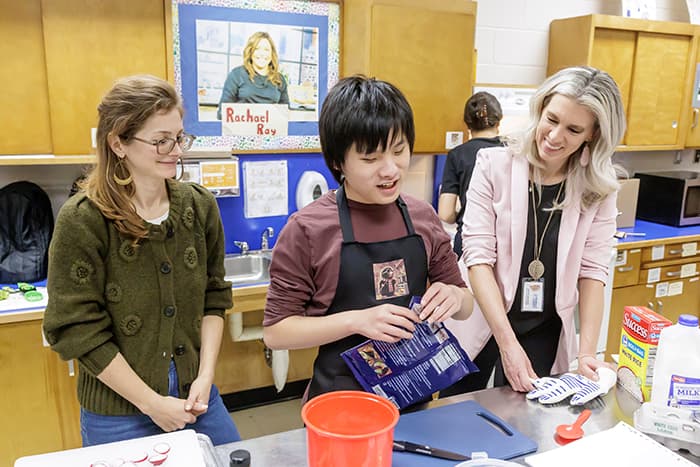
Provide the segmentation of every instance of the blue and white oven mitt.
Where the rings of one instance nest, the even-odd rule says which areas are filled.
[[[566,373],[557,378],[551,377],[545,377],[531,380],[536,389],[533,390],[526,394],[527,399],[536,399],[543,404],[554,404],[562,401],[571,395],[570,404],[575,406],[582,405],[598,396],[606,394],[615,384],[616,380],[616,372],[606,367],[601,367],[596,370],[599,377],[599,381],[593,381],[579,374]]]

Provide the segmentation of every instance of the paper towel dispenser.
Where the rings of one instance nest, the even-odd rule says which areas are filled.
[[[320,197],[328,191],[328,185],[324,176],[320,173],[316,171],[305,171],[302,175],[297,185],[296,192],[296,204],[298,211]]]

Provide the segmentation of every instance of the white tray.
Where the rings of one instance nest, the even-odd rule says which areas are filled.
[[[700,415],[696,414],[689,410],[657,405],[647,402],[634,412],[634,427],[673,450],[685,449],[696,456],[700,456]]]
[[[153,447],[160,443],[167,443],[170,447],[167,459],[159,466],[164,467],[210,467],[205,464],[199,440],[194,430],[183,430],[170,433],[99,445],[39,455],[23,457],[15,462],[14,467],[89,467],[100,460],[110,465],[119,465],[119,459],[131,461],[142,456],[155,454]],[[152,465],[147,461],[136,465]]]

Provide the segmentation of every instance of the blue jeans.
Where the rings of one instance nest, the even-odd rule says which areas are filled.
[[[80,416],[82,441],[84,447],[165,433],[147,416],[142,414],[121,416],[114,416],[97,414],[81,408]],[[187,424],[184,429],[191,429],[209,436],[214,445],[223,444],[241,440],[240,435],[227,410],[216,386],[212,385],[207,412],[199,416],[194,424]],[[169,396],[179,397],[178,378],[174,362],[171,361],[169,371]]]

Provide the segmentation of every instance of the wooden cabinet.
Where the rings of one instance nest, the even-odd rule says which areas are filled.
[[[438,2],[426,2],[422,0],[344,0],[343,5],[343,48],[342,75],[347,76],[358,73],[388,81],[395,85],[405,94],[413,109],[416,127],[415,153],[445,153],[446,131],[463,131],[463,107],[472,91],[476,3],[466,0],[442,0]]]
[[[696,55],[691,67],[692,75],[688,78],[692,86],[688,102],[687,110],[689,121],[685,142],[686,147],[700,147],[700,43],[699,41]],[[700,38],[700,26],[695,30]]]
[[[165,12],[163,0],[64,0],[58,1],[42,0],[42,8],[53,147],[54,154],[86,154],[91,152],[91,128],[97,125],[97,107],[103,95],[119,77],[139,73],[146,73],[166,78]]]
[[[590,65],[608,72],[619,84],[627,117],[627,131],[619,150],[658,150],[679,149],[684,146],[690,117],[687,111],[695,68],[696,45],[695,26],[689,24],[635,19],[601,15],[589,15],[552,21],[550,29],[548,66],[547,73],[551,74],[565,67],[577,65]]]
[[[0,49],[3,53],[4,62],[0,75],[0,86],[6,91],[0,99],[0,112],[9,127],[2,128],[6,135],[0,142],[0,154],[33,154],[82,155],[91,153],[91,128],[97,124],[97,104],[116,79],[130,74],[147,73],[166,78],[166,3],[162,0],[26,0],[20,1],[0,0]]]
[[[0,67],[0,119],[3,123],[3,136],[0,140],[0,154],[51,153],[52,147],[49,113],[49,103],[42,28],[41,6],[39,0],[0,0],[0,54],[3,58],[3,63]]]
[[[700,237],[686,237],[682,242],[672,238],[661,240],[631,243],[618,245],[618,255],[614,273],[612,296],[606,348],[606,360],[619,351],[622,318],[625,306],[645,306],[661,314],[675,323],[681,314],[689,314],[700,316],[700,257],[697,253],[697,247],[700,242]]]
[[[2,386],[0,405],[3,421],[0,431],[0,465],[11,466],[18,457],[60,450],[80,447],[79,408],[76,393],[76,377],[70,376],[68,363],[63,361],[49,347],[44,347],[41,330],[41,319],[0,325],[0,379]]]

